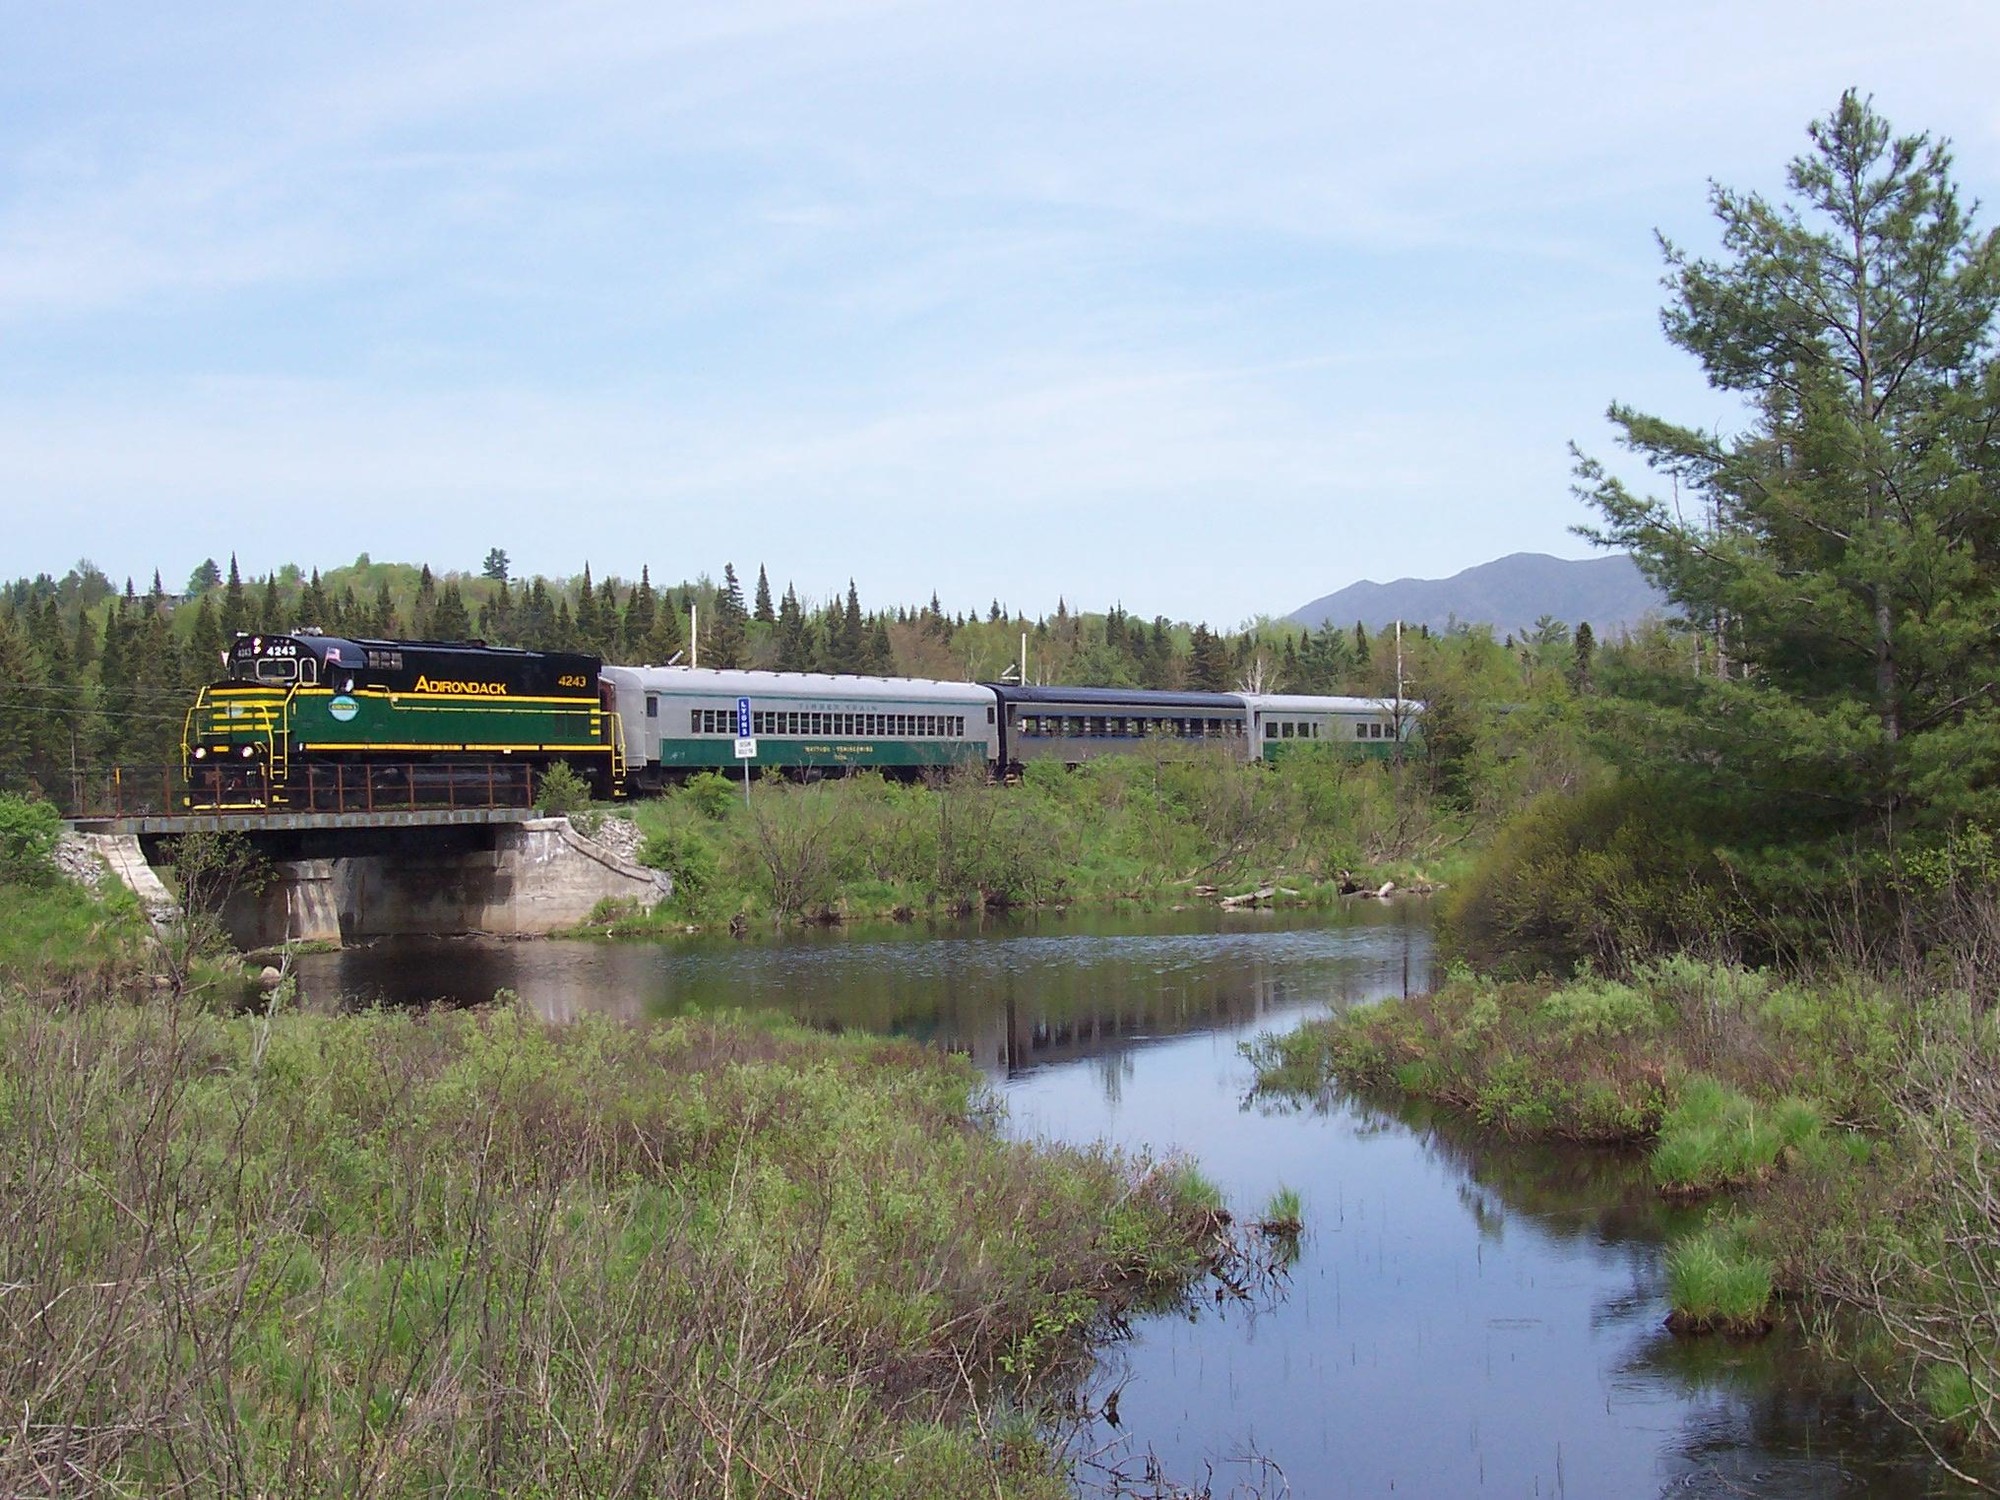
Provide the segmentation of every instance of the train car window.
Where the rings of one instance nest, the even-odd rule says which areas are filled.
[[[300,681],[309,684],[317,682],[317,662],[311,658],[303,658],[300,663]]]
[[[986,721],[990,726],[996,722],[995,715],[995,709],[989,705],[986,709]]]
[[[646,718],[655,720],[659,718],[659,700],[657,695],[646,695]]]
[[[1265,739],[1276,739],[1278,736],[1278,729],[1276,721],[1266,721],[1265,726]]]
[[[1355,737],[1358,739],[1366,737],[1366,731],[1367,727],[1365,723],[1357,722],[1354,727],[1355,733]]]
[[[926,716],[923,723],[923,733],[929,737],[937,737],[939,733],[938,720],[937,716]]]
[[[258,660],[256,672],[257,680],[271,682],[284,682],[296,680],[298,667],[296,660],[267,658]]]

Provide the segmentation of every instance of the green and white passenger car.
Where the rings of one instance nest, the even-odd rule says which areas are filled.
[[[837,772],[865,767],[907,777],[967,764],[990,767],[999,753],[994,693],[978,684],[848,675],[689,668],[606,666],[600,674],[612,693],[625,732],[627,776],[635,790],[647,790],[703,770],[732,771],[745,763],[735,755],[738,701],[749,699],[755,752],[748,762],[759,771]]]

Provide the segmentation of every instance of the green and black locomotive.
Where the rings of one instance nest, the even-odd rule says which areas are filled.
[[[618,721],[600,693],[600,659],[583,654],[535,652],[466,643],[352,640],[301,631],[285,635],[238,635],[227,656],[224,678],[202,690],[185,723],[184,759],[191,809],[274,808],[363,811],[410,805],[499,805],[530,802],[539,777],[559,763],[571,767],[600,798],[623,792],[623,746]]]

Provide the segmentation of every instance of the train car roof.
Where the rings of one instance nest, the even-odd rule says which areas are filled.
[[[1081,705],[1093,707],[1132,709],[1178,709],[1198,710],[1206,714],[1218,713],[1243,714],[1244,702],[1235,695],[1194,692],[1167,692],[1137,689],[1054,686],[1022,686],[1007,684],[987,684],[1005,703],[1025,705]]]
[[[734,697],[783,696],[869,697],[888,699],[928,698],[985,705],[992,702],[991,691],[977,683],[851,674],[775,672],[759,670],[645,666],[605,666],[601,674],[615,682],[627,679],[640,690],[700,693]]]
[[[331,652],[338,664],[348,648],[474,652],[486,655],[525,659],[562,657],[598,660],[592,653],[581,651],[539,651],[522,648],[493,646],[480,641],[448,641],[338,637],[311,629],[296,628],[282,632],[239,632],[231,643],[231,649],[245,640],[290,640],[312,649],[314,655],[323,659]]]
[[[1421,712],[1422,703],[1406,698],[1399,700],[1392,695],[1372,697],[1321,695],[1242,694],[1243,701],[1253,710],[1268,712],[1374,714],[1398,711]]]

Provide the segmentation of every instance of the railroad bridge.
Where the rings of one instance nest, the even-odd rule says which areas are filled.
[[[469,807],[457,806],[331,811],[237,810],[166,813],[137,808],[73,817],[68,822],[153,911],[172,902],[152,868],[170,862],[175,841],[195,833],[238,836],[270,861],[274,876],[258,890],[234,892],[224,906],[223,920],[233,939],[246,949],[292,942],[337,943],[404,934],[541,935],[578,924],[605,900],[630,900],[648,909],[671,891],[668,878],[583,835],[565,817],[544,817],[532,806]]]

